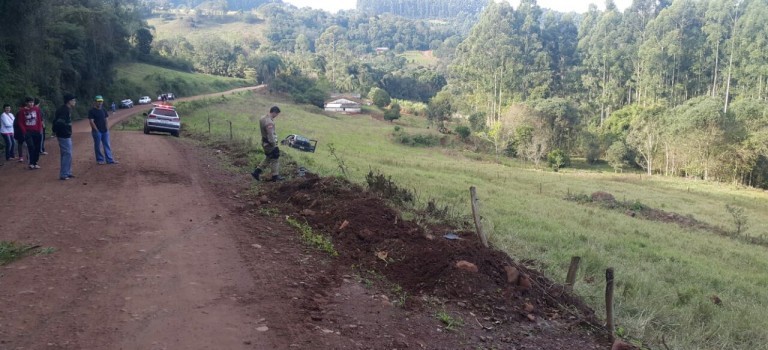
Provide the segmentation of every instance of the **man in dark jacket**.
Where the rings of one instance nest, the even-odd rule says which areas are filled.
[[[76,104],[76,98],[71,94],[64,94],[64,105],[57,109],[52,124],[52,128],[58,140],[60,151],[60,167],[59,180],[67,180],[74,177],[71,170],[72,164],[72,119],[71,114]]]

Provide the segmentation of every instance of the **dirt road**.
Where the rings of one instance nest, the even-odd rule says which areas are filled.
[[[231,233],[242,228],[228,224],[227,211],[207,187],[209,182],[199,168],[205,166],[182,140],[161,135],[144,135],[139,132],[112,132],[112,144],[118,165],[100,165],[96,163],[86,120],[75,124],[73,172],[77,178],[66,181],[58,180],[58,146],[55,140],[49,140],[46,147],[50,154],[41,157],[41,170],[29,170],[22,163],[9,162],[0,169],[0,181],[4,199],[2,209],[3,227],[0,239],[22,241],[56,249],[52,254],[29,257],[0,270],[0,349],[201,349],[278,348],[281,344],[272,332],[259,332],[262,310],[255,304],[243,305],[240,300],[258,286],[241,260]],[[109,119],[112,125],[135,111],[121,110]]]

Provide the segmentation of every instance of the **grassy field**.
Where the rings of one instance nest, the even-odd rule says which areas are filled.
[[[429,67],[436,66],[438,62],[437,58],[433,56],[431,51],[407,51],[400,55],[406,59],[409,65]]]
[[[167,92],[173,92],[178,97],[182,97],[223,91],[252,84],[244,79],[222,77],[182,72],[146,64],[138,63],[129,63],[116,66],[117,82],[107,96],[112,96],[116,100],[131,98],[135,104],[140,97],[146,95],[155,100],[160,93]]]
[[[768,248],[705,231],[682,228],[675,224],[639,220],[625,214],[563,200],[568,194],[590,194],[596,191],[610,192],[619,200],[636,201],[646,206],[690,216],[710,224],[730,228],[733,220],[725,208],[726,203],[743,208],[750,224],[746,234],[759,235],[768,233],[768,192],[706,182],[578,169],[565,169],[558,173],[533,168],[527,164],[505,159],[502,165],[458,148],[415,148],[394,143],[392,135],[395,125],[362,116],[325,115],[313,107],[297,106],[252,93],[244,93],[227,99],[194,106],[182,117],[185,129],[207,132],[210,117],[212,133],[228,137],[231,120],[233,137],[259,144],[258,119],[275,103],[284,111],[276,121],[279,137],[297,133],[319,141],[317,153],[304,153],[291,149],[284,150],[303,166],[323,175],[339,175],[339,161],[329,153],[329,144],[334,146],[336,155],[345,163],[351,181],[362,182],[370,168],[390,176],[402,186],[414,189],[422,203],[431,197],[463,214],[470,213],[468,187],[477,185],[482,213],[491,232],[491,242],[519,260],[529,260],[556,280],[564,281],[571,256],[582,256],[582,263],[575,290],[595,308],[599,315],[604,314],[604,272],[609,266],[616,270],[615,308],[617,328],[621,336],[645,340],[659,349],[663,335],[671,349],[768,349]],[[435,133],[410,119],[402,130],[410,135]],[[251,165],[261,159],[254,153]],[[722,303],[712,302],[716,296]]]
[[[148,19],[148,24],[155,28],[156,37],[154,41],[183,37],[191,42],[208,37],[216,37],[232,44],[247,45],[251,43],[266,43],[267,41],[263,34],[266,24],[263,22],[251,24],[234,20],[228,23],[219,23],[208,20],[196,20],[192,26],[189,16],[180,16],[169,19],[164,19],[161,17],[156,17]]]

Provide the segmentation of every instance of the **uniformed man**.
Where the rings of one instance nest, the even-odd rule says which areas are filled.
[[[279,174],[279,161],[280,151],[277,142],[277,136],[275,128],[274,120],[281,112],[277,105],[270,108],[269,113],[260,119],[260,127],[262,139],[262,144],[266,158],[255,169],[251,175],[259,182],[263,167],[265,169],[271,169],[271,179],[266,181],[280,181],[284,179]]]

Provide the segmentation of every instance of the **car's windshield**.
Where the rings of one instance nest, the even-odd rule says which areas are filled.
[[[303,142],[308,142],[310,141],[306,138],[301,136],[296,136],[295,139],[296,141]]]
[[[152,114],[164,116],[178,117],[175,111],[174,110],[162,109],[158,109],[160,108],[153,110]]]

